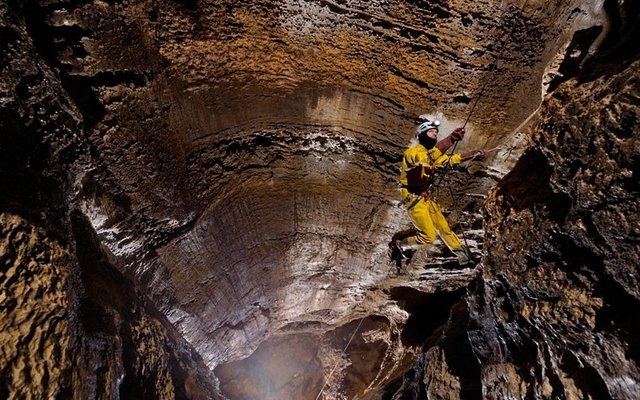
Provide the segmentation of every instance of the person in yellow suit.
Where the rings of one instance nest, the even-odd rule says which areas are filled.
[[[486,152],[480,149],[461,154],[446,155],[446,152],[454,143],[463,139],[465,132],[464,128],[457,128],[450,135],[439,141],[437,139],[440,122],[423,119],[422,123],[416,128],[416,137],[419,143],[405,151],[402,162],[402,170],[400,176],[402,203],[407,211],[416,229],[415,234],[393,242],[395,254],[405,258],[408,251],[432,243],[438,235],[448,248],[457,255],[461,264],[469,262],[470,256],[468,249],[464,249],[460,240],[456,234],[452,232],[438,204],[428,191],[432,183],[437,169],[457,165],[464,161],[475,159],[482,159],[486,157]]]

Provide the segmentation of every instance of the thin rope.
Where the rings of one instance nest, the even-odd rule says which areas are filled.
[[[352,341],[363,322],[365,317],[362,317],[359,323],[348,342],[342,351],[340,355],[341,358],[345,353],[347,349]],[[339,360],[334,366],[327,378],[326,377],[325,382],[320,391],[315,399],[316,400],[318,400],[322,394],[327,384],[337,367],[339,363]]]
[[[466,235],[465,228],[466,227],[462,225],[468,225],[466,220],[465,219],[464,223],[465,224],[461,223],[461,235],[463,239],[464,245],[466,248],[466,250],[463,249],[469,259],[472,259],[472,254],[468,242]],[[453,194],[453,190],[449,187],[448,186],[449,193],[451,197],[453,202],[455,203],[455,198]]]
[[[436,189],[450,168],[451,159],[458,145],[459,141],[456,141],[447,154],[445,153],[448,157],[443,169],[439,173],[439,175],[430,186]],[[486,79],[481,88],[478,95],[475,99],[471,109],[468,114],[464,123],[461,129],[464,129],[469,121],[480,99],[483,95],[486,87],[490,79]],[[495,60],[490,67],[488,72],[491,73],[493,72],[495,65]]]
[[[482,96],[487,85],[490,79],[486,79],[478,95],[475,100],[473,105],[464,123],[462,128],[465,128],[477,105],[479,100]],[[491,74],[492,73],[495,66],[495,59],[493,64],[492,62],[488,72]]]

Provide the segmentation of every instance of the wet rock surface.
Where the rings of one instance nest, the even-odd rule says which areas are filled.
[[[236,399],[562,398],[635,398],[638,378],[638,326],[633,317],[638,307],[638,95],[637,4],[570,2],[486,2],[286,1],[197,1],[13,1],[0,5],[0,136],[1,398],[224,398]],[[459,152],[478,147],[491,148],[490,159],[451,170],[434,192],[453,227],[483,262],[462,267],[441,244],[417,252],[409,263],[387,260],[387,244],[394,233],[411,227],[404,211],[396,207],[398,165],[403,149],[411,143],[415,116],[426,111],[443,120],[443,134],[464,123],[473,108]]]

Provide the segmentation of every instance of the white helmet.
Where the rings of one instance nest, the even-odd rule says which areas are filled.
[[[420,135],[421,134],[426,132],[431,129],[434,129],[439,130],[440,121],[436,120],[432,121],[426,119],[424,123],[423,121],[420,125],[419,124],[416,130],[416,138],[418,139]]]

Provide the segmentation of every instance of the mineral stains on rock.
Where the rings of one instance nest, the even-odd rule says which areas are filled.
[[[391,399],[408,398],[634,398],[638,392],[638,268],[639,96],[638,5],[630,2],[458,1],[169,1],[31,1],[0,4],[0,333],[0,398],[325,398]],[[386,258],[387,243],[394,232],[408,228],[406,214],[396,206],[398,161],[411,140],[416,116],[425,112],[443,120],[442,134],[467,122],[467,136],[456,149],[491,148],[487,162],[465,164],[466,171],[451,171],[437,194],[453,227],[484,261],[474,268],[457,268],[441,245],[418,253],[400,276]]]

